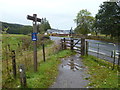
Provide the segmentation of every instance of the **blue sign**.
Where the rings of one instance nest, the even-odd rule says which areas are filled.
[[[37,41],[37,33],[32,33],[32,41]]]

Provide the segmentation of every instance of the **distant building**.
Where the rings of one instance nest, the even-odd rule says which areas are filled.
[[[64,30],[52,29],[48,29],[47,32],[49,34],[70,34],[70,30]]]

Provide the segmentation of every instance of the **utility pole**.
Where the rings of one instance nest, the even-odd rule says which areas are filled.
[[[37,69],[37,22],[41,22],[41,19],[39,18],[37,18],[37,14],[33,14],[33,16],[27,15],[27,19],[30,20],[34,21],[33,22],[33,27],[32,40],[34,43],[33,42],[34,50],[33,54],[34,64],[34,70],[36,73]]]

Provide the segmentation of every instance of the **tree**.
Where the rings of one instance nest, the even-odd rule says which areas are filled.
[[[2,34],[6,34],[9,29],[9,27],[4,27],[2,30]]]
[[[19,30],[23,25],[16,24],[6,23],[2,22],[2,29],[3,33],[15,34],[19,34]]]
[[[92,32],[92,28],[94,21],[94,17],[92,17],[90,12],[85,9],[84,11],[84,9],[80,11],[79,12],[76,17],[76,19],[74,19],[75,22],[77,26],[75,29],[75,32],[80,34],[87,35],[91,30]]]
[[[46,21],[46,18],[43,18],[40,25],[38,25],[38,31],[39,33],[43,33],[47,31],[47,29],[51,29],[51,27],[47,19]]]
[[[27,34],[32,33],[32,28],[33,30],[32,26],[27,26],[18,24],[14,24],[2,22],[2,33],[15,34]]]
[[[19,33],[22,34],[26,34],[24,35],[32,33],[33,29],[32,26],[23,26],[22,28],[21,26]]]
[[[116,36],[120,38],[120,7],[118,7],[118,5],[114,2],[105,2],[101,5],[100,6],[100,10],[98,11],[98,15],[97,13],[95,17],[96,19],[94,25],[94,26],[96,29],[96,31],[101,32],[103,34],[107,35],[111,35],[111,38],[116,37]]]

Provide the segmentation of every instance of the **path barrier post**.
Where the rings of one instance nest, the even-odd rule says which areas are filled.
[[[23,64],[20,64],[19,67],[20,79],[21,87],[27,87],[27,83],[26,79],[25,68]]]

